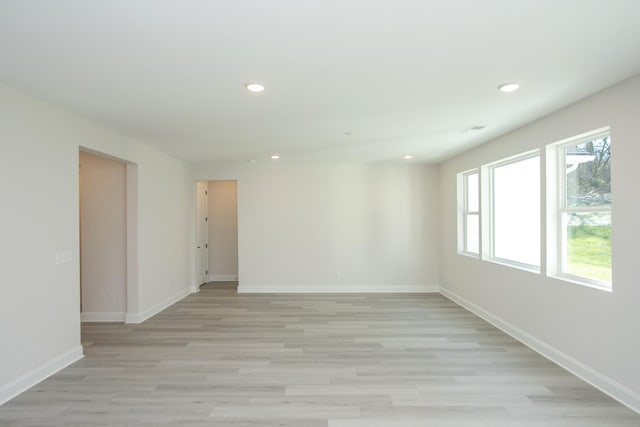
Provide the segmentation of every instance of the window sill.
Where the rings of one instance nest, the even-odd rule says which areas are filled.
[[[540,274],[541,272],[540,267],[530,265],[511,261],[499,258],[487,258],[486,261],[494,263],[500,265],[525,271],[536,274]]]
[[[460,252],[459,250],[458,255],[460,255],[465,256],[470,258],[479,259],[480,257],[478,253],[464,252]]]
[[[613,293],[612,284],[593,282],[583,278],[576,276],[561,274],[549,274],[548,277],[562,281],[571,283],[611,293]]]

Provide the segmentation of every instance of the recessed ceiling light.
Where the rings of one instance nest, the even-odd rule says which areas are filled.
[[[412,159],[414,157],[411,155],[405,155],[404,154],[403,159],[408,160]]]
[[[520,86],[518,83],[505,83],[498,86],[498,90],[502,92],[508,93],[511,92],[518,90]]]
[[[264,91],[265,87],[263,85],[256,83],[247,83],[245,86],[247,89],[248,90],[252,92],[260,92]]]
[[[276,154],[272,155],[269,157],[273,160],[277,160],[281,158],[280,157],[279,155],[274,155]]]

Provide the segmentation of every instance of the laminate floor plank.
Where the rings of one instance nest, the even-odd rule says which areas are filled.
[[[640,416],[444,297],[434,294],[236,294],[235,284],[210,284],[140,325],[89,323],[81,325],[85,357],[0,407],[0,427],[104,426],[259,427],[501,427],[555,427],[640,426]]]

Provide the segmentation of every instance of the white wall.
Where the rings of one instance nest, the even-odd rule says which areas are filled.
[[[208,268],[210,277],[214,280],[234,280],[238,275],[238,238],[237,215],[237,183],[233,181],[209,181],[208,186]]]
[[[438,284],[438,200],[438,166],[396,164],[324,165],[294,165],[278,163],[231,165],[202,164],[194,168],[194,179],[209,180],[238,180],[238,213],[239,291],[244,292],[257,291],[264,292],[421,291],[435,290]]]
[[[640,290],[637,267],[640,244],[638,175],[640,122],[640,78],[635,78],[611,88],[444,163],[441,167],[441,283],[444,292],[475,309],[565,365],[640,411],[640,308]],[[543,149],[546,144],[608,125],[611,126],[612,147],[613,235],[613,293],[602,291],[467,257],[456,254],[456,173],[499,159],[535,148]]]
[[[79,298],[79,251],[78,176],[79,147],[83,146],[137,164],[138,196],[138,294],[131,320],[140,320],[189,292],[191,288],[190,252],[192,248],[190,226],[194,202],[191,180],[188,175],[188,165],[142,144],[32,98],[6,86],[0,86],[0,193],[2,208],[0,212],[0,338],[0,403],[81,356]],[[56,252],[72,255],[70,262],[56,264]]]
[[[82,307],[82,319],[89,321],[119,320],[124,321],[126,309],[126,282],[127,278],[126,239],[126,167],[124,163],[80,151],[80,239],[81,263],[80,272]]]

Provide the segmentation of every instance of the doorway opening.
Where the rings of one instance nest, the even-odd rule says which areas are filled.
[[[103,154],[80,148],[79,159],[79,215],[80,237],[80,310],[82,322],[125,322],[138,312],[137,289],[137,166]]]
[[[197,238],[198,262],[197,268],[200,284],[211,282],[223,284],[219,282],[232,283],[237,283],[239,279],[238,256],[238,211],[237,202],[238,198],[237,181],[233,180],[198,181],[198,215]]]

